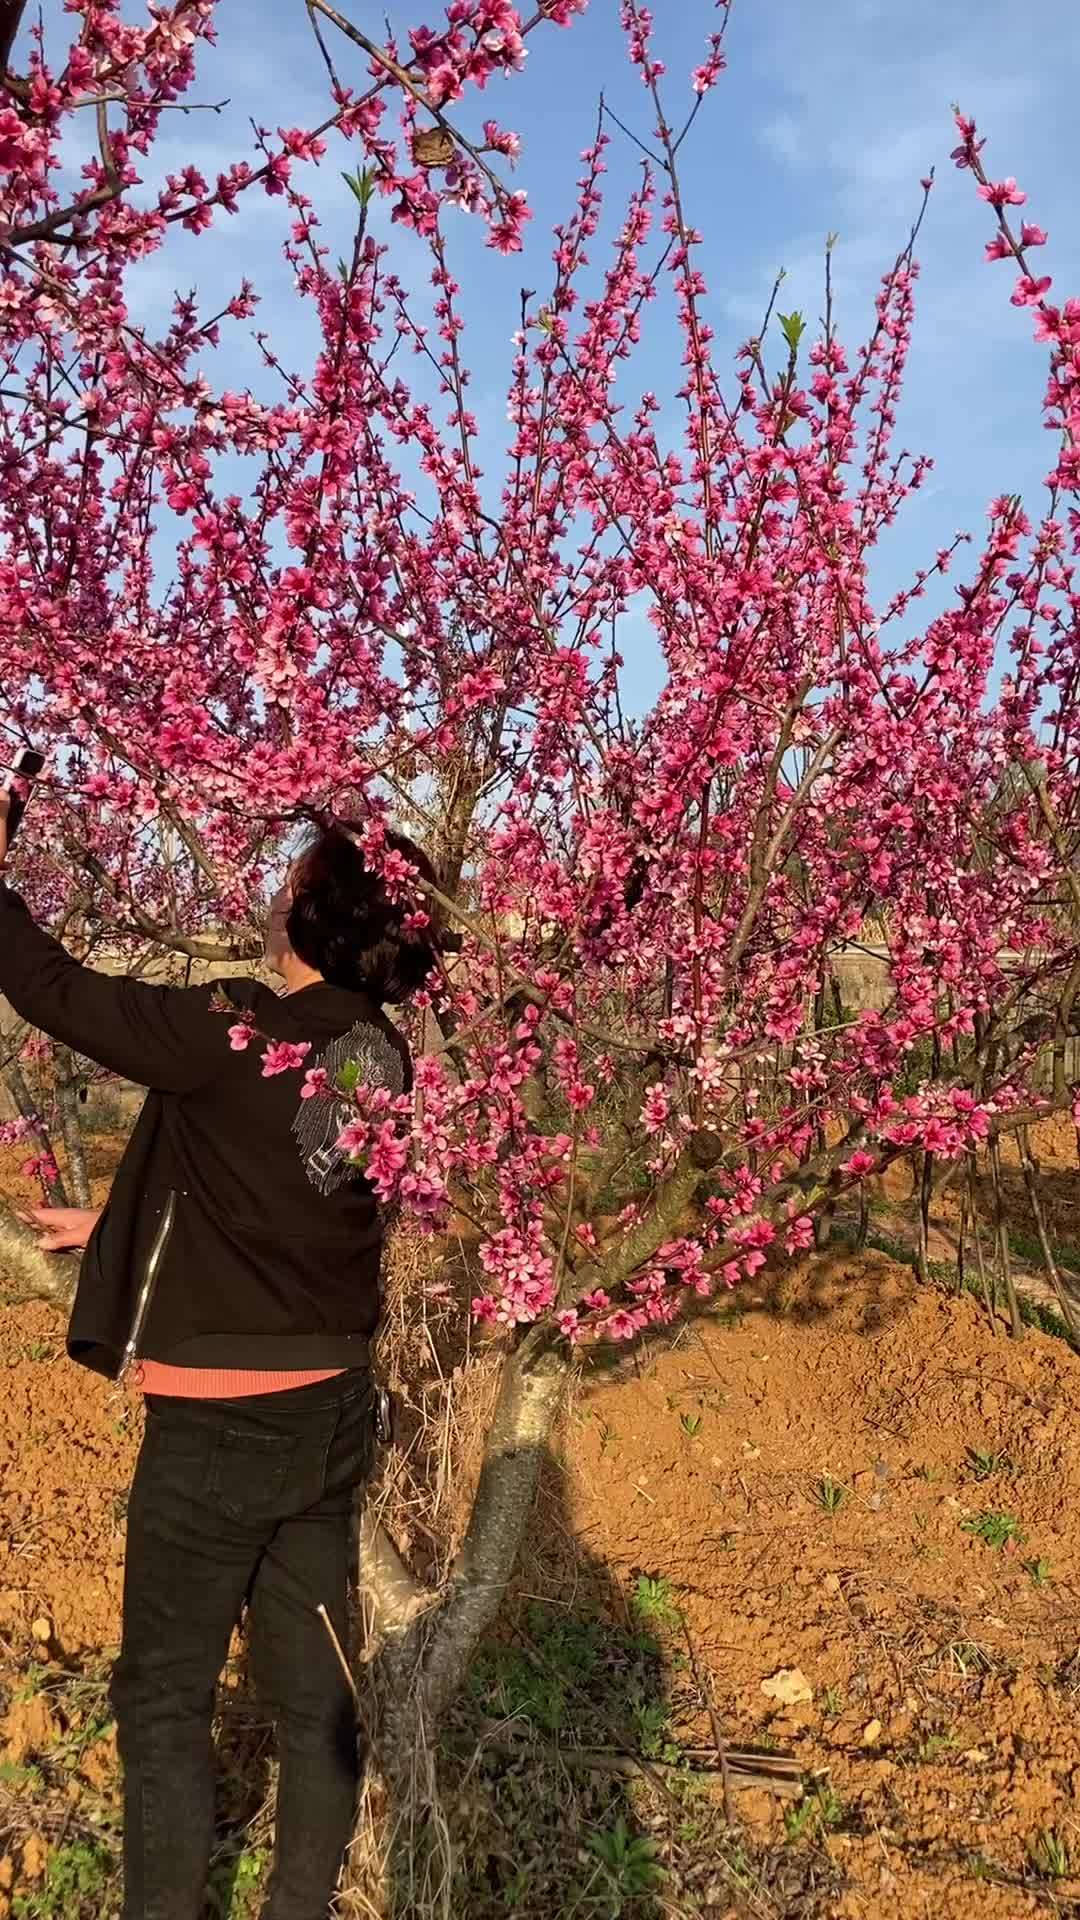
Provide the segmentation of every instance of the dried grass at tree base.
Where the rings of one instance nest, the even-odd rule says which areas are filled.
[[[462,1241],[438,1242],[402,1228],[395,1235],[387,1258],[383,1324],[376,1361],[380,1383],[390,1388],[396,1400],[398,1430],[372,1494],[372,1507],[415,1575],[437,1594],[449,1572],[469,1517],[482,1462],[484,1443],[494,1409],[505,1348],[501,1340],[476,1343],[467,1308],[472,1293]]]
[[[501,1342],[476,1346],[463,1305],[469,1294],[464,1243],[434,1241],[400,1227],[388,1252],[383,1320],[377,1360],[378,1379],[396,1396],[396,1434],[369,1498],[369,1513],[385,1528],[410,1569],[432,1592],[432,1622],[468,1521],[496,1399],[504,1351]],[[448,1920],[451,1910],[453,1847],[439,1792],[437,1730],[428,1728],[414,1696],[411,1704],[385,1699],[386,1680],[364,1590],[361,1559],[359,1693],[364,1742],[369,1757],[339,1911],[350,1920],[398,1920],[405,1914]],[[393,1802],[379,1755],[381,1728],[401,1717],[414,1731],[405,1769],[396,1754]]]

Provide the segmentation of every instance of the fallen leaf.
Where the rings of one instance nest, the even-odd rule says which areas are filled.
[[[786,1706],[811,1703],[813,1699],[813,1688],[801,1669],[795,1668],[781,1669],[761,1682],[761,1691],[766,1697]]]
[[[861,1738],[863,1745],[869,1747],[876,1745],[882,1735],[882,1724],[880,1719],[873,1718],[864,1727]]]

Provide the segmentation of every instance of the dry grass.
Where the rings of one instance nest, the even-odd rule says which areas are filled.
[[[372,1509],[418,1578],[438,1592],[446,1580],[467,1524],[498,1389],[503,1353],[501,1342],[478,1343],[463,1304],[470,1292],[463,1246],[441,1245],[402,1229],[395,1237],[386,1262],[386,1292],[377,1363],[381,1380],[394,1393],[397,1405],[397,1433],[371,1497]]]
[[[396,1397],[396,1435],[368,1499],[368,1516],[384,1528],[414,1575],[430,1589],[434,1609],[449,1577],[468,1522],[498,1389],[503,1355],[500,1343],[477,1344],[460,1296],[469,1292],[464,1244],[435,1243],[402,1228],[395,1237],[386,1260],[384,1314],[378,1357],[380,1380]],[[383,1675],[361,1568],[360,1711],[366,1746],[374,1758],[366,1773],[340,1911],[351,1920],[385,1920],[389,1914],[422,1914],[430,1920],[450,1920],[454,1849],[439,1793],[437,1752],[416,1698],[394,1704],[412,1731],[405,1770],[396,1765],[393,1804],[385,1774],[378,1764],[379,1735],[387,1720]]]

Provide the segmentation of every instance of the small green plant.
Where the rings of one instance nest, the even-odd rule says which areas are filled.
[[[989,1511],[961,1523],[961,1530],[980,1540],[989,1547],[998,1551],[1010,1544],[1019,1545],[1023,1543],[1025,1536],[1018,1521],[1009,1513],[998,1511]]]
[[[1014,1228],[1009,1231],[1010,1248],[1021,1258],[1041,1268],[1044,1264],[1044,1257],[1041,1242],[1036,1234],[1021,1228]],[[1080,1248],[1068,1243],[1056,1243],[1051,1248],[1057,1267],[1080,1271]]]
[[[606,1453],[613,1440],[612,1430],[607,1422],[598,1414],[591,1410],[584,1417],[594,1421],[597,1429],[599,1444],[599,1451],[602,1456]]]
[[[670,1580],[665,1577],[641,1575],[637,1581],[631,1599],[631,1609],[636,1619],[643,1625],[655,1627],[671,1627],[679,1624],[680,1614],[675,1601]]]
[[[1010,1467],[1012,1463],[1007,1452],[969,1448],[968,1453],[968,1464],[975,1479],[981,1482],[990,1478],[999,1472]]]
[[[646,1758],[668,1765],[678,1765],[681,1750],[671,1736],[669,1713],[664,1702],[645,1698],[641,1694],[630,1701],[631,1716],[642,1754]]]
[[[1028,1852],[1033,1868],[1042,1878],[1053,1880],[1064,1878],[1068,1874],[1070,1866],[1070,1854],[1065,1838],[1057,1829],[1043,1828],[1037,1832],[1029,1843]]]
[[[568,1725],[571,1714],[571,1693],[576,1682],[589,1676],[601,1655],[600,1628],[593,1623],[567,1621],[563,1627],[543,1622],[536,1650],[518,1646],[499,1646],[483,1653],[476,1663],[470,1680],[476,1695],[491,1710],[509,1719],[526,1719],[548,1734],[558,1733]]]
[[[992,1664],[985,1650],[976,1642],[969,1640],[951,1642],[947,1649],[948,1658],[962,1678],[966,1678],[973,1674],[986,1674],[992,1670]]]
[[[693,1439],[700,1433],[702,1425],[702,1416],[698,1414],[685,1414],[681,1415],[680,1424],[684,1434],[689,1438]]]
[[[785,1829],[788,1841],[793,1844],[808,1837],[815,1837],[838,1827],[844,1819],[843,1804],[831,1786],[820,1785],[785,1812]]]
[[[503,1890],[502,1895],[503,1903],[509,1912],[516,1912],[528,1896],[532,1877],[528,1869],[523,1868],[516,1871]]]
[[[35,1339],[27,1344],[25,1351],[26,1358],[32,1362],[45,1362],[53,1360],[56,1356],[56,1347],[52,1342],[46,1339]]]
[[[955,1737],[948,1731],[940,1731],[928,1735],[920,1744],[916,1750],[916,1758],[920,1764],[931,1765],[936,1764],[945,1754],[955,1749],[957,1743]]]
[[[837,1513],[847,1496],[847,1488],[825,1473],[814,1486],[814,1499],[824,1512],[831,1515]]]
[[[1025,1569],[1036,1586],[1041,1588],[1047,1585],[1051,1578],[1051,1571],[1050,1562],[1046,1559],[1039,1556],[1024,1563]]]
[[[26,1668],[20,1685],[16,1690],[14,1697],[18,1702],[24,1702],[46,1690],[50,1676],[50,1668],[32,1661]]]
[[[1077,1350],[1077,1343],[1065,1321],[1052,1305],[1034,1298],[1029,1294],[1021,1293],[1019,1297],[1020,1315],[1023,1323],[1053,1337],[1061,1339]]]
[[[211,1873],[207,1891],[207,1900],[214,1920],[253,1920],[268,1861],[267,1850],[255,1848],[218,1861]]]
[[[656,1844],[647,1837],[631,1835],[624,1818],[620,1815],[612,1828],[589,1834],[586,1845],[602,1867],[611,1904],[610,1910],[613,1916],[621,1914],[625,1905],[639,1895],[653,1891],[663,1880],[663,1870],[656,1857]]]
[[[113,1872],[113,1855],[104,1845],[91,1841],[79,1841],[51,1850],[42,1884],[32,1892],[16,1894],[12,1907],[13,1920],[77,1920],[77,1916],[99,1916],[104,1912],[101,1900]]]
[[[23,1765],[12,1762],[0,1762],[0,1785],[11,1787],[22,1795],[31,1795],[40,1791],[44,1783],[43,1776],[38,1768],[32,1765]]]
[[[835,1718],[842,1714],[844,1707],[844,1697],[842,1689],[835,1686],[828,1686],[822,1694],[822,1709],[826,1717]]]

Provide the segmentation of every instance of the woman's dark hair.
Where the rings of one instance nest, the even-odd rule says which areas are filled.
[[[437,906],[408,876],[396,898],[358,844],[359,828],[347,823],[321,825],[292,868],[293,900],[285,926],[292,951],[333,985],[365,993],[378,1002],[400,1003],[422,987],[436,964],[441,941]],[[428,857],[405,835],[388,829],[383,837],[386,848],[400,855],[425,883],[438,884]],[[409,930],[403,924],[419,910],[428,915],[428,925]]]

